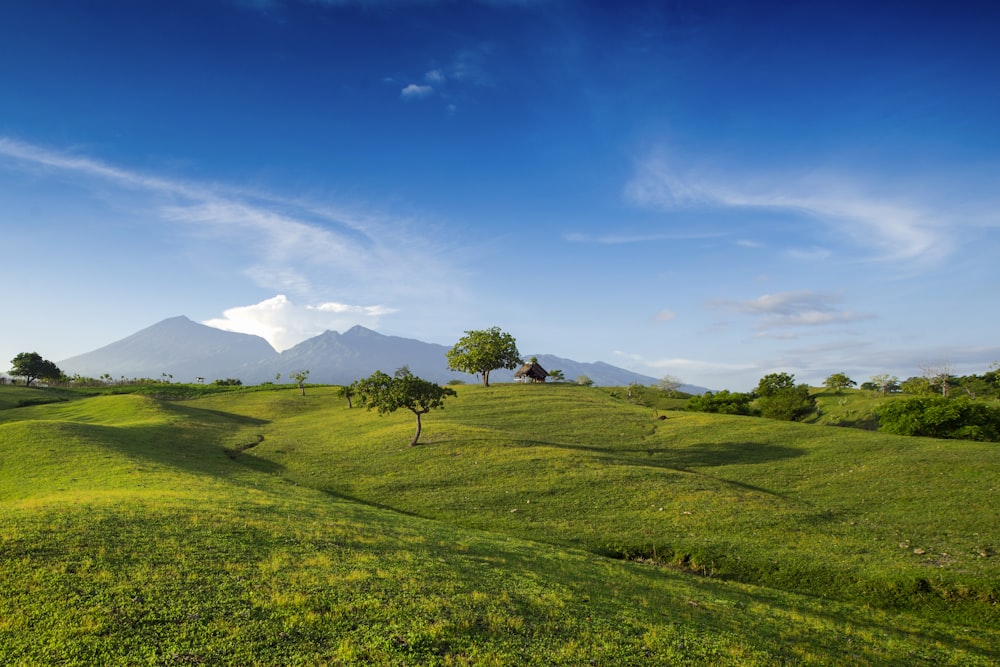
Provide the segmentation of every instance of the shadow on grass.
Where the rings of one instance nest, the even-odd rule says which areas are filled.
[[[599,447],[540,440],[520,440],[527,446],[540,446],[574,450],[598,454],[611,460],[634,462],[638,464],[686,471],[690,468],[769,463],[801,456],[805,453],[805,449],[757,442],[717,442],[701,443],[680,447]]]
[[[60,429],[81,441],[107,448],[140,463],[145,462],[200,475],[219,476],[235,470],[233,466],[265,473],[278,473],[285,467],[273,462],[240,454],[264,440],[263,433],[249,431],[247,427],[265,425],[269,421],[212,410],[207,410],[185,406],[168,405],[168,411],[181,417],[178,421],[166,420],[162,422],[118,425],[102,425],[68,421],[60,423]],[[238,434],[244,434],[245,442],[233,437]],[[146,472],[141,466],[137,472]]]
[[[675,467],[683,468],[694,467],[710,467],[732,465],[750,465],[774,462],[799,457],[805,453],[805,449],[757,442],[724,442],[720,443],[699,443],[681,448],[660,450],[660,455]]]

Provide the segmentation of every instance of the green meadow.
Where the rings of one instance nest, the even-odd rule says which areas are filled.
[[[997,444],[907,437],[836,426],[866,408],[832,397],[825,422],[805,424],[641,407],[608,390],[566,384],[457,386],[458,395],[425,417],[420,446],[407,447],[415,422],[405,410],[385,416],[348,406],[335,387],[211,388],[171,386],[144,393],[83,393],[0,386],[0,663],[23,665],[747,665],[806,664],[991,665],[1000,662],[1000,454]]]

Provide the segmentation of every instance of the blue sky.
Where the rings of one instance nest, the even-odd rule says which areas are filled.
[[[499,326],[516,336],[521,351],[603,361],[658,377],[668,374],[709,388],[749,389],[767,372],[785,371],[815,385],[835,371],[863,381],[873,374],[919,375],[923,366],[948,364],[955,373],[984,372],[1000,353],[1000,47],[1000,9],[992,2],[629,2],[370,0],[222,0],[89,2],[5,2],[0,23],[0,221],[6,282],[0,360],[30,350],[56,361],[95,349],[168,317],[182,315],[219,327],[264,335],[280,350],[323,331],[361,324],[382,332],[450,345],[468,329]]]

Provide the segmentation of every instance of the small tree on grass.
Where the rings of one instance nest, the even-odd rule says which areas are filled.
[[[296,381],[297,385],[300,389],[301,395],[305,396],[305,382],[311,372],[308,370],[297,371],[289,376]]]
[[[9,372],[12,376],[25,378],[25,386],[30,386],[36,379],[51,380],[57,380],[61,378],[63,373],[54,363],[43,358],[37,352],[27,353],[21,352],[11,360],[12,367]]]
[[[842,393],[843,389],[849,388],[858,385],[855,381],[851,379],[844,373],[834,373],[827,377],[824,382],[824,386],[828,389],[838,394]]]
[[[481,375],[484,387],[489,387],[489,374],[494,369],[517,369],[522,363],[514,337],[496,327],[484,330],[474,330],[466,331],[464,336],[446,354],[449,369],[462,372]]]
[[[400,408],[406,408],[416,416],[416,430],[409,446],[415,446],[418,442],[422,427],[421,416],[436,408],[443,408],[444,397],[457,395],[454,390],[420,378],[412,374],[405,365],[396,371],[393,377],[378,370],[372,375],[353,384],[357,397],[357,403],[370,411],[373,407],[381,414],[391,413]]]
[[[885,396],[892,392],[899,391],[900,387],[898,377],[885,373],[881,373],[870,377],[871,384],[875,386],[882,396]]]
[[[668,374],[663,376],[658,383],[659,388],[670,397],[673,397],[680,389],[683,383],[682,380],[674,376]]]
[[[347,400],[348,407],[349,409],[353,408],[352,399],[355,395],[356,389],[354,384],[343,386],[338,390],[338,396]]]

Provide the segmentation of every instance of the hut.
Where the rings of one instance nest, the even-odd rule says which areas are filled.
[[[536,360],[532,360],[522,365],[514,374],[516,380],[522,382],[544,382],[548,375],[548,372],[538,364]]]

